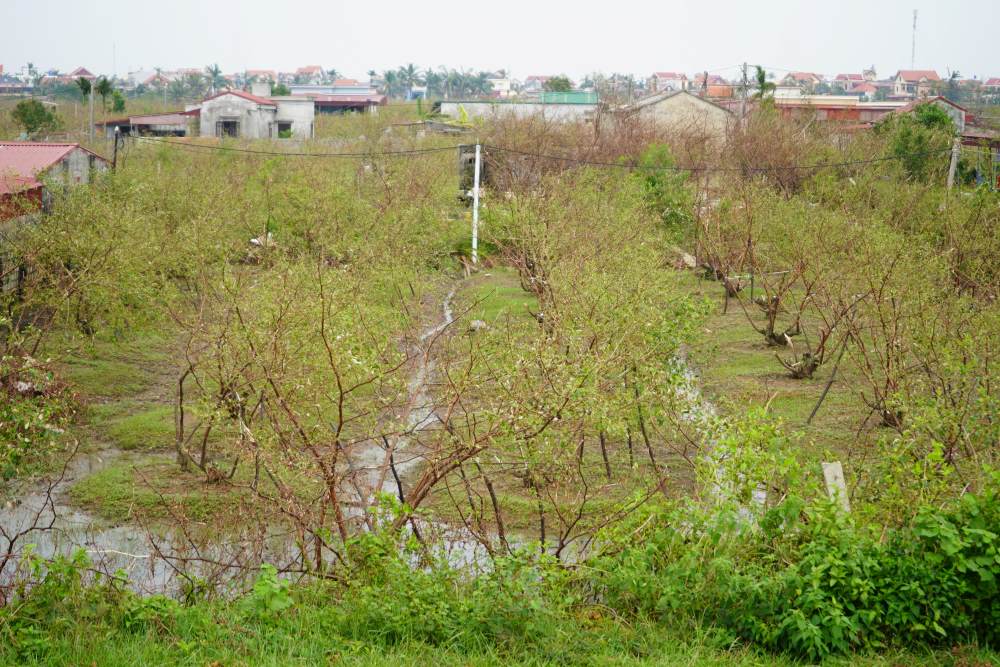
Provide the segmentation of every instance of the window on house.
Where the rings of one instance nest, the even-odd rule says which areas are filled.
[[[238,120],[230,119],[224,119],[216,122],[216,137],[239,137],[240,124]]]
[[[277,124],[277,128],[278,138],[285,139],[292,137],[292,123],[279,121]]]

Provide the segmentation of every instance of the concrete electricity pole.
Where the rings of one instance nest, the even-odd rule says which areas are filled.
[[[741,114],[740,118],[741,122],[746,118],[748,90],[748,64],[744,62],[741,69],[742,75],[742,79]]]
[[[479,209],[480,187],[481,163],[481,146],[478,142],[475,147],[475,158],[474,173],[473,196],[472,232],[471,247],[472,264],[478,263],[478,229]]]
[[[91,84],[91,90],[89,96],[89,129],[88,134],[90,143],[93,144],[94,140],[94,98],[95,94],[94,85],[94,81]]]

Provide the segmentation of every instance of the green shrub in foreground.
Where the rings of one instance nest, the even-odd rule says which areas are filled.
[[[791,499],[766,515],[759,529],[749,530],[733,518],[727,523],[717,515],[691,525],[691,513],[667,512],[654,523],[660,527],[616,555],[594,560],[592,577],[606,604],[618,609],[650,615],[663,621],[715,625],[770,650],[815,659],[834,654],[896,646],[950,646],[969,641],[996,647],[1000,625],[1000,501],[995,488],[980,495],[966,495],[952,509],[922,509],[910,525],[880,538],[828,505],[807,507]]]
[[[603,556],[593,556],[572,570],[528,550],[497,560],[492,570],[475,576],[434,558],[415,568],[414,551],[390,534],[365,535],[349,545],[345,582],[290,583],[267,565],[246,594],[235,600],[191,599],[187,605],[163,596],[140,597],[125,591],[123,578],[87,578],[87,558],[25,561],[35,584],[19,588],[0,612],[0,663],[46,662],[50,655],[70,653],[82,635],[112,644],[149,639],[149,650],[207,660],[234,653],[252,656],[265,649],[302,660],[360,646],[389,652],[416,645],[466,655],[518,657],[540,662],[584,662],[597,653],[642,658],[659,636],[693,634],[720,648],[745,643],[775,652],[813,660],[836,654],[972,644],[996,648],[1000,623],[1000,534],[1000,500],[995,483],[987,492],[966,496],[947,509],[922,509],[908,527],[881,536],[857,525],[830,505],[787,499],[754,525],[724,510],[700,514],[692,508],[651,508],[638,525],[606,538]]]

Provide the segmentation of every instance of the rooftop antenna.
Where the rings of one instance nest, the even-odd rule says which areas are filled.
[[[915,51],[916,41],[917,21],[918,13],[915,8],[913,11],[913,26],[911,52],[911,69],[915,68]]]

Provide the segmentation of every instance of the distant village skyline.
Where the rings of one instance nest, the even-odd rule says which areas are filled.
[[[522,79],[530,75],[565,74],[577,80],[592,72],[631,74],[648,78],[655,71],[705,72],[735,78],[741,63],[760,64],[779,75],[790,71],[812,71],[832,76],[874,65],[880,76],[890,76],[899,69],[934,69],[944,76],[956,70],[965,78],[997,76],[999,67],[993,47],[1000,24],[1000,3],[989,0],[958,0],[949,4],[928,0],[889,1],[849,0],[823,5],[785,0],[754,4],[728,0],[706,3],[621,1],[611,5],[588,0],[543,3],[509,0],[500,8],[471,4],[452,11],[435,11],[400,0],[384,0],[367,3],[318,3],[290,0],[278,7],[260,0],[206,3],[195,0],[176,0],[166,12],[138,8],[125,12],[109,0],[75,3],[58,0],[10,0],[0,12],[0,19],[10,26],[44,26],[44,30],[11,30],[0,49],[0,62],[13,71],[31,60],[40,68],[70,71],[79,66],[120,77],[137,69],[200,67],[216,63],[227,73],[263,68],[291,71],[303,65],[321,65],[357,79],[411,62],[420,67],[490,70],[502,68]],[[917,29],[913,31],[913,10],[918,12]]]
[[[366,81],[370,78],[369,72],[375,71],[375,78],[402,65],[413,64],[421,73],[444,69],[475,72],[505,73],[506,78],[521,81],[535,77],[567,76],[577,84],[593,76],[633,75],[637,80],[645,80],[663,73],[676,73],[692,79],[708,73],[712,79],[720,78],[729,83],[738,83],[742,80],[741,63],[723,68],[683,70],[676,68],[659,68],[648,72],[636,71],[594,71],[576,75],[563,71],[532,70],[520,74],[502,67],[477,69],[444,65],[438,66],[423,66],[418,63],[402,63],[390,69],[371,69],[358,73],[316,63],[285,68],[256,64],[252,67],[235,69],[227,68],[217,62],[209,62],[202,66],[191,64],[176,66],[143,66],[116,72],[105,72],[84,63],[77,63],[69,67],[48,66],[36,61],[29,61],[40,75],[69,76],[78,69],[84,69],[98,76],[114,76],[123,81],[137,74],[153,74],[159,70],[166,73],[204,73],[207,67],[218,65],[225,76],[241,76],[247,74],[273,73],[275,82],[281,77],[292,76],[318,67],[324,72],[335,72],[338,79]],[[839,76],[847,74],[860,74],[873,66],[846,67],[827,72],[808,68],[789,69],[772,67],[747,61],[748,80],[753,83],[756,66],[760,65],[773,80],[780,80],[791,74],[814,74],[824,81],[834,84]],[[943,80],[948,79],[952,71],[958,71],[960,80],[985,80],[1000,74],[1000,62],[993,69],[974,74],[948,68],[918,67],[912,69],[922,71],[932,70]],[[0,60],[0,74],[21,78],[25,78],[29,63],[12,66]],[[890,79],[898,72],[912,70],[908,65],[885,70],[873,68],[879,79]]]

